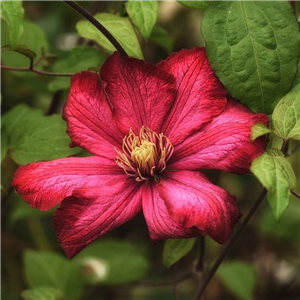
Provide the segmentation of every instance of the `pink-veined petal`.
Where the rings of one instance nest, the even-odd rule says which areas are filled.
[[[143,125],[150,128],[155,132],[160,133],[162,124],[175,98],[176,93],[175,86],[175,81],[174,77],[156,66],[134,58],[123,57],[116,51],[112,56],[110,56],[101,68],[101,77],[106,84],[105,90],[114,108],[114,114],[118,126],[123,133],[127,135],[130,127],[137,135]]]
[[[83,72],[73,75],[71,82],[71,87],[67,101],[64,110],[64,117],[68,124],[68,132],[73,142],[77,145],[84,148],[90,152],[95,154],[113,159],[116,157],[116,152],[114,151],[114,147],[121,147],[123,136],[118,129],[112,116],[112,112],[104,91],[102,83],[98,74],[90,72]]]
[[[90,188],[98,187],[103,185],[103,179],[110,180],[116,180],[117,176],[121,180],[126,180],[127,177],[122,169],[117,166],[116,163],[106,158],[92,156],[83,158],[73,157],[44,162],[32,163],[18,168],[12,183],[15,189],[31,207],[43,210],[49,210],[61,202],[65,198],[72,195],[74,189],[83,187]]]
[[[196,133],[177,146],[169,164],[170,168],[175,168],[188,170],[205,169],[216,169],[239,174],[247,173],[251,167],[251,162],[263,152],[267,143],[266,137],[261,137],[252,142],[250,140],[252,126],[258,122],[268,125],[268,117],[264,114],[258,113],[254,113],[240,103],[232,99],[228,99],[228,103],[224,111],[207,124]]]
[[[191,134],[200,128],[202,124],[209,121],[215,116],[222,112],[227,102],[226,96],[227,92],[214,73],[206,56],[205,48],[195,48],[190,50],[184,49],[177,53],[173,53],[169,58],[159,63],[158,66],[164,69],[176,78],[177,95],[176,99],[163,128],[163,132],[167,135],[174,146],[178,144]]]
[[[198,172],[188,171],[180,171],[176,172],[169,172],[158,186],[158,190],[160,197],[164,200],[169,213],[173,219],[179,222],[188,228],[195,227],[199,229],[203,235],[208,235],[219,243],[225,243],[231,236],[235,225],[242,215],[235,202],[235,198],[230,195],[224,190],[219,187],[214,185],[202,174]]]
[[[141,210],[141,194],[139,184],[133,180],[120,180],[117,177],[116,180],[106,180],[102,187],[95,187],[92,189],[79,189],[74,191],[72,196],[62,201],[54,216],[53,221],[54,226],[58,240],[66,255],[70,258],[75,255],[95,239],[102,236],[131,219]]]
[[[195,228],[189,228],[185,227],[179,222],[176,219],[172,218],[167,210],[164,200],[160,196],[157,189],[157,184],[153,183],[149,183],[149,185],[143,187],[143,191],[142,195],[143,199],[143,212],[148,228],[150,236],[153,242],[156,243],[162,240],[172,238],[188,238],[202,235],[201,232]]]

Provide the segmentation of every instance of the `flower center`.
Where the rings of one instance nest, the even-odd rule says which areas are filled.
[[[129,177],[133,178],[137,181],[149,180],[153,177],[157,181],[159,181],[158,174],[164,171],[166,167],[166,164],[172,155],[174,149],[168,138],[162,133],[158,134],[143,125],[138,136],[130,129],[129,133],[130,134],[123,139],[122,149],[123,151],[116,150],[117,153],[116,162],[124,171]]]

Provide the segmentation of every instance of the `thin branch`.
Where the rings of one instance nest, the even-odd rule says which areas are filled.
[[[211,269],[208,273],[202,284],[199,289],[194,299],[195,300],[200,300],[206,288],[220,265],[228,253],[231,249],[238,237],[259,206],[265,197],[267,193],[267,189],[263,189],[261,193],[256,201],[250,210],[241,224],[234,233],[232,237],[229,241],[224,248],[222,252]]]
[[[71,7],[75,10],[86,19],[96,27],[111,43],[122,55],[127,57],[128,55],[126,51],[124,49],[120,44],[106,28],[98,21],[87,11],[77,3],[76,2],[67,0],[68,1],[63,0],[63,2]]]
[[[21,71],[24,72],[32,72],[40,75],[47,76],[64,77],[70,77],[75,74],[71,73],[61,73],[47,72],[35,69],[33,66],[31,66],[28,68],[16,67],[1,65],[1,70]]]
[[[175,264],[172,268],[172,286],[175,299],[176,300],[180,300],[179,297],[177,289],[177,283],[176,276],[177,264]]]
[[[295,191],[292,189],[290,190],[291,194],[292,194],[299,199],[300,199],[300,194],[299,194]]]
[[[200,247],[199,252],[199,256],[198,261],[196,267],[196,271],[200,272],[202,273],[204,268],[204,264],[205,250],[205,238],[206,237],[202,236],[200,238],[199,236]]]

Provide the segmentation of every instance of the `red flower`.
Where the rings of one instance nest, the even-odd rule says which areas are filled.
[[[214,74],[206,57],[205,50],[199,48],[176,53],[156,66],[136,59],[123,57],[117,52],[108,58],[101,70],[101,74],[83,72],[72,77],[71,88],[64,112],[64,116],[68,124],[68,133],[75,144],[96,155],[83,158],[73,157],[46,162],[32,163],[17,170],[13,183],[15,188],[32,207],[47,211],[60,203],[54,217],[54,225],[58,239],[68,257],[72,257],[94,240],[126,222],[142,210],[148,226],[151,239],[156,242],[163,239],[208,235],[218,242],[223,243],[231,236],[234,226],[241,216],[235,202],[235,198],[219,187],[212,184],[198,169],[215,169],[242,174],[248,172],[252,160],[261,154],[266,144],[265,137],[250,143],[251,126],[257,122],[268,123],[268,118],[263,114],[255,114],[236,101],[228,98],[226,91]]]

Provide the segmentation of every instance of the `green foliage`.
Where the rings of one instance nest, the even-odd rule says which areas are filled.
[[[206,45],[208,57],[215,72],[233,97],[241,101],[254,111],[259,112],[271,113],[279,99],[287,93],[291,86],[296,73],[299,54],[299,32],[297,22],[288,1],[277,1],[272,3],[261,1],[218,1],[211,3],[205,11],[202,23],[202,31]]]
[[[153,41],[167,52],[168,54],[172,52],[173,50],[174,39],[173,38],[166,30],[158,25],[155,25],[152,31],[150,39]]]
[[[190,252],[193,247],[195,243],[196,239],[192,238],[194,239],[170,239],[165,242],[163,256],[163,262],[165,266],[170,267]]]
[[[11,157],[19,164],[26,164],[30,162],[55,159],[76,154],[82,149],[78,148],[69,149],[70,139],[66,132],[66,123],[62,120],[61,115],[43,116],[42,111],[28,107],[24,105],[19,105],[14,107],[11,111],[5,114],[2,119],[8,134],[8,147],[10,150]]]
[[[37,57],[40,57],[42,50],[47,51],[49,47],[47,39],[45,34],[41,27],[35,23],[27,21],[24,21],[24,33],[21,39],[19,44],[21,44],[24,51],[25,49],[28,54],[30,50],[30,52],[37,55]],[[20,67],[29,67],[29,62],[28,58],[24,56],[24,53],[21,54],[16,52],[6,51],[2,53],[1,59],[5,65]],[[1,22],[1,45],[6,45],[8,40],[8,30],[6,24],[3,22]],[[21,72],[17,74],[22,74]]]
[[[290,192],[289,190],[294,188],[296,184],[296,180],[294,172],[290,164],[280,151],[273,149],[265,153],[253,161],[251,166],[251,170],[261,183],[268,191],[268,200],[274,215],[278,221],[287,207],[289,203],[290,197]]]
[[[145,39],[146,41],[149,38],[153,27],[156,22],[158,14],[158,5],[157,1],[141,1],[131,0],[125,4],[128,14],[141,33]]]
[[[91,244],[78,254],[76,258],[86,269],[85,273],[89,273],[87,281],[94,284],[100,282],[104,284],[114,284],[130,282],[138,280],[144,277],[149,268],[148,260],[138,246],[125,241],[122,241],[114,239],[101,239]]]
[[[24,257],[25,272],[26,280],[31,288],[49,287],[60,290],[68,299],[77,300],[83,292],[83,283],[78,266],[71,261],[55,253],[39,251],[26,251]]]
[[[249,300],[254,299],[254,293],[256,274],[254,266],[250,264],[240,261],[236,261],[232,262],[222,263],[217,272],[217,274],[223,282],[231,291],[235,295],[239,298],[245,300]]]
[[[271,210],[267,209],[264,212],[257,225],[258,225],[259,231],[263,238],[270,237],[277,241],[283,245],[287,242],[293,242],[300,243],[300,236],[299,232],[300,224],[299,212],[300,208],[300,201],[291,201],[289,205],[282,215],[281,219],[278,222],[274,217]]]
[[[207,7],[210,3],[210,1],[190,1],[184,0],[180,1],[178,0],[176,1],[183,5],[189,7],[197,9],[202,10],[206,9]]]
[[[82,71],[87,70],[91,67],[95,66],[100,67],[105,60],[105,56],[98,50],[94,48],[87,46],[77,46],[63,58],[57,61],[54,66],[52,70],[53,72],[62,73],[76,73]],[[51,81],[48,85],[48,89],[52,92],[63,89],[68,89],[70,86],[70,78],[66,77],[58,77]]]
[[[272,131],[264,124],[260,123],[256,123],[252,126],[251,131],[251,142],[252,142],[257,138],[266,134],[270,133]]]
[[[33,60],[36,56],[36,53],[31,50],[27,47],[23,45],[19,45],[15,48],[13,48],[9,45],[7,45],[2,47],[1,52],[8,51],[6,50],[11,50],[19,53]]]
[[[3,161],[7,154],[7,149],[8,137],[6,128],[1,124],[1,162]]]
[[[276,135],[286,140],[291,139],[300,140],[300,84],[296,85],[288,94],[284,96],[276,106],[273,113],[272,118],[272,126]]]
[[[9,38],[11,47],[14,49],[18,46],[19,41],[22,35],[24,30],[23,23],[24,10],[22,5],[22,1],[1,1],[1,18],[3,18],[6,22],[9,28]]]
[[[100,13],[93,16],[98,20],[116,39],[122,46],[128,54],[130,56],[136,57],[142,59],[143,59],[143,55],[137,37],[131,24],[128,18],[106,13]],[[115,50],[114,46],[110,43],[102,33],[88,21],[79,21],[76,25],[77,30],[79,35],[85,38],[92,40],[96,42],[109,52],[111,53]]]
[[[39,288],[30,289],[26,290],[21,293],[22,298],[26,300],[59,300],[63,298],[63,293],[58,289],[53,288],[49,287],[37,287]]]

